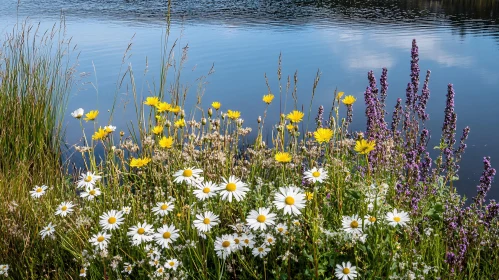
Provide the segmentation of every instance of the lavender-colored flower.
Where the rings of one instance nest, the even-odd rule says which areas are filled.
[[[318,110],[318,114],[316,118],[315,118],[317,126],[317,128],[318,128],[322,127],[323,115],[324,111],[324,107],[321,105]]]
[[[487,194],[488,191],[490,190],[493,179],[496,173],[495,169],[491,167],[490,158],[491,157],[484,157],[483,161],[484,165],[484,170],[480,179],[480,183],[477,187],[478,192],[477,196],[473,198],[475,206],[477,205],[481,205],[485,202],[485,198]]]
[[[416,39],[413,39],[412,43],[411,56],[411,80],[414,96],[416,98],[419,87],[419,77],[420,73],[419,62],[419,50],[416,41]]]

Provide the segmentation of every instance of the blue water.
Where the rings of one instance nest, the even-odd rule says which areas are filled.
[[[255,126],[257,117],[263,114],[264,106],[260,96],[267,93],[264,74],[268,76],[273,92],[278,95],[277,67],[279,54],[282,54],[283,89],[288,75],[292,77],[298,71],[298,100],[308,110],[315,73],[320,69],[321,77],[312,108],[315,113],[319,105],[330,106],[335,88],[358,97],[358,102],[354,106],[354,128],[362,131],[365,127],[363,92],[367,85],[367,72],[374,69],[378,82],[382,67],[388,67],[388,108],[392,108],[398,96],[404,99],[410,72],[410,51],[412,38],[416,38],[419,46],[422,82],[427,68],[432,71],[430,82],[431,94],[427,111],[431,114],[428,127],[432,133],[431,147],[437,145],[440,135],[448,83],[453,83],[456,93],[456,111],[458,115],[458,137],[465,125],[471,128],[467,149],[461,163],[460,179],[457,183],[458,190],[469,197],[473,196],[481,173],[483,156],[492,156],[492,166],[499,167],[499,149],[495,144],[499,136],[499,67],[499,5],[494,1],[482,1],[479,6],[473,1],[243,1],[226,0],[222,1],[173,1],[171,39],[178,39],[175,57],[180,60],[183,46],[188,45],[188,57],[183,69],[181,81],[190,86],[188,98],[189,105],[195,100],[198,77],[207,75],[213,64],[215,72],[207,77],[203,102],[207,106],[213,101],[221,101],[224,109],[240,110],[247,126]],[[68,113],[82,106],[86,111],[97,109],[101,111],[99,125],[106,125],[116,92],[118,101],[112,124],[125,131],[135,114],[130,90],[116,87],[125,50],[131,41],[132,45],[123,67],[133,66],[140,99],[148,95],[149,87],[159,79],[161,44],[165,29],[164,15],[167,10],[167,1],[125,1],[117,0],[95,1],[89,0],[21,1],[20,5],[10,0],[0,8],[0,33],[5,34],[18,22],[28,17],[32,23],[41,22],[44,29],[59,21],[61,11],[65,14],[67,33],[77,45],[80,53],[78,71],[83,74],[69,100]],[[74,120],[67,118],[67,144],[72,145],[80,142],[81,130]],[[280,104],[274,101],[266,123],[277,121]],[[499,184],[495,184],[488,196],[499,198]],[[87,134],[93,132],[93,125],[86,124]],[[288,97],[287,111],[293,105]]]

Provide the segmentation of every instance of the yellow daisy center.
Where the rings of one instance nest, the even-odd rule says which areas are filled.
[[[272,238],[268,238],[267,240],[270,244],[271,242],[272,244],[273,240]]]
[[[265,250],[261,247],[259,247],[258,250],[259,252],[263,252]]]
[[[132,269],[132,267],[131,266],[127,266],[127,271],[133,270]]]
[[[82,268],[80,271],[80,274],[84,274],[86,271],[86,270]]]
[[[351,228],[358,228],[359,224],[358,222],[354,220],[354,221],[351,222],[350,225]]]
[[[91,182],[92,180],[92,176],[88,175],[90,176],[86,176],[84,180],[86,182]]]
[[[290,205],[294,205],[295,201],[295,199],[293,197],[289,196],[285,198],[285,204]]]
[[[171,233],[170,232],[167,232],[163,233],[163,238],[165,239],[169,239],[171,237]]]
[[[145,233],[145,229],[143,228],[139,228],[137,231],[137,233],[141,235]]]
[[[160,208],[161,210],[165,210],[169,207],[168,206],[167,204],[163,204]]]
[[[98,242],[103,242],[105,239],[105,237],[103,236],[99,236],[97,239]]]
[[[202,189],[203,193],[205,193],[206,194],[210,192],[211,191],[210,188],[206,187],[204,189],[203,187],[203,191]]]
[[[226,248],[230,246],[230,241],[226,241],[222,242],[222,247]]]
[[[203,223],[207,225],[210,224],[210,219],[208,218],[204,218]]]
[[[393,218],[394,221],[398,223],[399,222],[401,221],[401,218],[397,216]]]
[[[260,215],[255,219],[259,222],[262,223],[266,221],[266,217],[264,215]]]
[[[342,274],[349,274],[350,273],[350,269],[348,268],[344,268],[342,272],[344,273]]]
[[[235,239],[234,240],[235,244],[239,244],[240,242],[241,241],[237,238]]]
[[[36,189],[37,194],[38,193],[39,193],[43,191],[43,189],[39,187]]]
[[[374,223],[376,220],[377,219],[373,216],[371,216],[367,219],[372,223]]]
[[[236,190],[236,184],[231,182],[232,183],[228,183],[226,186],[226,190],[230,192],[232,192]]]
[[[175,264],[176,263],[172,261],[170,262],[169,263],[170,266],[174,266]]]
[[[192,170],[188,169],[187,169],[183,171],[183,176],[186,177],[191,177],[193,173]]]
[[[312,176],[316,178],[320,176],[321,175],[320,172],[316,171],[312,173]]]
[[[111,224],[117,223],[115,222],[117,221],[116,217],[111,217],[108,219],[108,223]]]
[[[62,211],[65,211],[69,208],[65,205],[62,207],[61,208]]]
[[[278,229],[279,232],[283,232],[284,230],[285,229],[281,227],[279,228]]]
[[[249,239],[245,239],[244,242],[245,244],[249,244],[250,242],[250,240]]]
[[[94,190],[90,190],[89,194],[92,195],[92,196],[96,194],[96,191]]]

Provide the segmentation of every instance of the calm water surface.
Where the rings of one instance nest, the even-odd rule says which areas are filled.
[[[364,130],[363,92],[367,84],[367,71],[374,70],[378,80],[383,67],[388,67],[389,97],[388,105],[393,107],[398,96],[404,98],[406,85],[409,80],[411,39],[416,38],[419,44],[421,73],[432,70],[430,85],[431,95],[428,108],[431,121],[427,124],[432,133],[431,147],[437,144],[440,134],[447,84],[452,82],[455,86],[459,133],[467,124],[471,129],[468,147],[461,163],[460,179],[457,184],[458,189],[469,197],[473,196],[482,170],[482,156],[492,156],[492,165],[499,168],[499,150],[497,146],[499,117],[499,2],[492,0],[477,1],[461,0],[376,1],[362,0],[312,1],[230,0],[208,1],[173,0],[171,38],[179,38],[176,58],[181,56],[181,47],[189,45],[188,58],[182,73],[182,82],[190,86],[189,103],[195,99],[198,77],[206,75],[214,63],[215,73],[207,78],[203,104],[207,105],[216,100],[222,102],[224,108],[240,110],[247,125],[255,125],[257,117],[263,113],[262,95],[267,92],[264,76],[267,72],[274,93],[278,93],[277,70],[278,56],[282,53],[283,76],[293,75],[298,70],[298,99],[307,109],[315,73],[320,69],[321,77],[313,105],[314,112],[321,105],[329,106],[335,88],[357,97],[358,101],[354,107],[354,129]],[[92,74],[84,77],[69,100],[68,113],[81,106],[87,111],[98,108],[101,112],[100,125],[106,125],[106,112],[112,105],[119,71],[125,49],[132,42],[132,49],[126,63],[133,65],[141,97],[149,95],[149,85],[159,77],[161,42],[165,28],[164,17],[167,10],[167,1],[111,0],[23,0],[19,7],[16,0],[3,0],[0,9],[0,33],[5,34],[17,22],[29,17],[32,23],[40,22],[45,29],[58,21],[61,10],[66,15],[67,33],[76,42],[81,53],[78,71]],[[118,94],[118,105],[113,124],[126,131],[135,113],[126,89],[122,88]],[[68,118],[68,144],[77,144],[82,133],[74,120]],[[276,102],[271,105],[272,112],[267,123],[276,122],[280,105]],[[499,185],[495,184],[488,196],[499,199]],[[89,123],[86,128],[87,134],[94,129]]]

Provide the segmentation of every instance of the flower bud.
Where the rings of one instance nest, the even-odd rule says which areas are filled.
[[[260,115],[257,120],[258,123],[261,123],[262,119]]]

